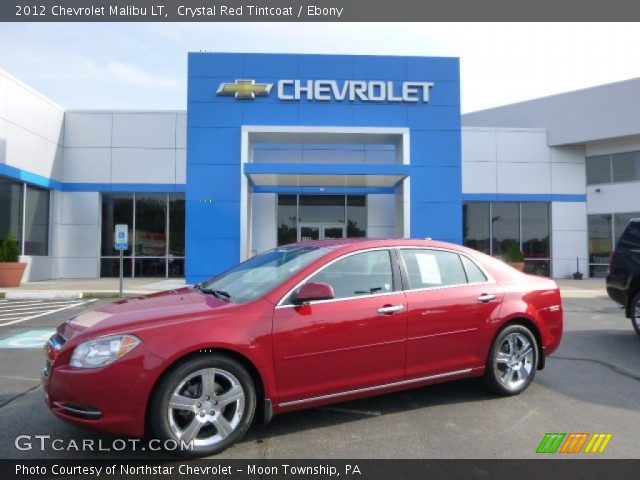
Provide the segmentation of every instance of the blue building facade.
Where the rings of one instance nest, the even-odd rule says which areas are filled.
[[[190,53],[188,69],[186,219],[186,282],[198,282],[226,269],[255,252],[250,245],[255,236],[250,231],[260,206],[257,194],[296,195],[397,195],[398,234],[419,238],[427,237],[462,244],[461,132],[459,60],[455,58],[275,54],[242,54]],[[395,145],[395,160],[355,163],[348,157],[327,162],[277,160],[261,161],[252,153],[270,142],[285,151],[282,145],[325,144],[327,149],[337,144],[367,143],[366,150],[375,151],[384,142]]]

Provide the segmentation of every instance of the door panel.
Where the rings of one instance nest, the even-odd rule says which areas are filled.
[[[403,379],[406,345],[407,307],[404,292],[395,291],[391,255],[385,248],[348,255],[328,265],[310,277],[307,281],[328,283],[332,286],[335,296],[332,300],[312,302],[304,305],[289,305],[290,299],[274,310],[273,337],[276,374],[280,403],[284,402],[355,389]]]
[[[277,381],[280,402],[316,396],[399,380],[403,377],[404,369],[407,314],[404,293],[397,293],[358,299],[320,303],[296,307],[276,308],[274,316],[274,350]],[[378,309],[389,305],[403,305],[403,311],[388,315],[378,313]]]
[[[457,253],[430,249],[402,249],[402,257],[410,290],[406,292],[408,307],[408,329],[406,375],[412,377],[428,375],[484,365],[488,351],[485,332],[499,312],[502,295],[499,285],[487,281],[486,275],[465,257],[465,263]],[[475,283],[467,284],[468,279]]]
[[[484,365],[489,348],[483,333],[490,325],[490,321],[498,315],[500,304],[501,294],[496,284],[470,285],[439,289],[406,292],[409,312],[406,373],[407,377],[414,377]],[[495,294],[497,299],[482,304],[476,299],[484,294]]]

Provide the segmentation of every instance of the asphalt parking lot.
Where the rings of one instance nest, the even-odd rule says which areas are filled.
[[[603,296],[581,295],[577,289],[565,297],[565,335],[560,349],[552,356],[527,391],[518,397],[502,398],[488,394],[479,380],[465,380],[278,416],[267,426],[253,425],[245,439],[216,458],[535,458],[537,447],[546,432],[612,432],[613,436],[604,454],[574,454],[572,457],[637,458],[640,440],[640,341],[620,309]],[[145,451],[96,452],[17,450],[13,443],[16,435],[47,435],[67,441],[87,438],[110,443],[113,438],[99,435],[68,424],[54,417],[45,406],[38,377],[43,363],[41,348],[5,348],[0,348],[0,452],[0,458],[160,458],[168,454]],[[0,343],[20,335],[37,343],[36,337],[52,330],[59,323],[80,310],[102,304],[106,299],[94,303],[75,306],[11,325],[0,326]]]

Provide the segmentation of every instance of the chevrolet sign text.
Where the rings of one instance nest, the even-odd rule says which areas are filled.
[[[407,81],[397,85],[392,81],[370,81],[348,80],[340,83],[334,80],[286,80],[279,80],[277,90],[279,99],[293,101],[307,100],[328,101],[334,100],[339,101],[347,100],[351,101],[388,102],[407,102],[411,103],[428,102],[430,95],[430,89],[434,86],[434,82],[419,82]]]

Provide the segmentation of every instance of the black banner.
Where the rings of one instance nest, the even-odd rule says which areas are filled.
[[[535,2],[528,0],[449,0],[445,1],[417,0],[259,0],[252,1],[235,0],[3,0],[0,4],[0,21],[37,22],[278,22],[350,22],[370,21],[374,22],[409,21],[640,21],[640,2],[625,0],[610,0],[606,2],[595,0],[539,0]]]
[[[223,478],[231,480],[264,479],[268,478],[292,480],[330,478],[370,480],[388,479],[419,480],[485,479],[489,480],[600,479],[612,476],[621,480],[637,478],[640,460],[561,460],[541,458],[541,461],[531,460],[318,460],[194,460],[150,462],[132,460],[120,462],[97,460],[93,461],[47,460],[0,460],[0,476],[3,480],[26,479],[82,479],[87,478],[110,479],[164,479],[201,480],[205,478]]]

